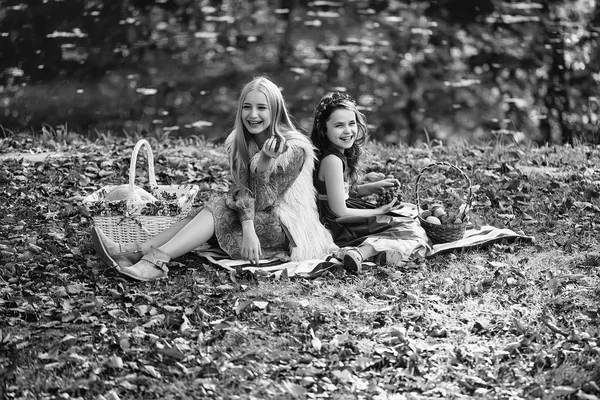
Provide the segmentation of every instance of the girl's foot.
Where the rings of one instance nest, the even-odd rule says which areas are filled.
[[[135,243],[131,243],[123,245],[115,242],[106,236],[101,230],[96,227],[93,227],[91,233],[93,245],[99,257],[108,265],[112,267],[129,267],[141,260],[142,256],[139,245]]]
[[[355,247],[345,247],[340,250],[340,257],[343,261],[345,269],[349,272],[354,274],[358,274],[362,271],[362,267],[363,257],[360,251]]]
[[[116,262],[119,267],[128,267],[132,266],[141,260],[144,255],[140,252],[129,253],[125,252],[123,253],[119,253],[112,256],[112,259]]]
[[[407,263],[407,261],[403,255],[399,252],[391,252],[391,253],[387,258],[386,263],[389,267],[396,268],[403,268]]]
[[[134,265],[128,267],[118,266],[117,271],[134,279],[142,281],[150,281],[166,277],[168,273],[168,268],[166,264],[171,260],[171,256],[157,248],[152,246],[149,252],[138,262]]]
[[[119,266],[116,268],[118,272],[131,278],[141,281],[150,281],[155,280],[167,277],[168,269],[164,270],[145,260],[141,260],[133,266],[127,267],[123,267]]]
[[[386,253],[387,252],[383,251],[374,256],[373,258],[373,262],[379,266],[385,266],[387,263],[387,258]]]

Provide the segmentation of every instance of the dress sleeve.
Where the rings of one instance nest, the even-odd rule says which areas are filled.
[[[251,176],[241,176],[240,178],[247,182],[250,182],[250,188],[240,187],[234,187],[232,191],[232,196],[228,197],[226,201],[227,206],[237,212],[241,222],[250,219],[254,220],[255,212],[264,210],[276,204],[281,194],[290,187],[299,175],[305,160],[305,154],[303,150],[298,148],[291,148],[284,155],[280,156],[281,160],[277,159],[275,166],[271,167],[268,171],[260,173],[255,171],[250,171]]]
[[[230,196],[226,197],[226,205],[237,212],[239,216],[240,222],[247,220],[253,220],[255,213],[255,199],[249,188],[240,186],[234,184],[234,186]],[[241,180],[248,182],[248,172],[242,172]]]
[[[256,209],[261,210],[275,205],[282,193],[286,191],[294,182],[300,173],[305,161],[305,153],[301,148],[291,147],[288,154],[284,153],[281,160],[277,159],[277,163],[268,171],[261,173],[254,172],[256,179],[253,180],[253,191],[257,194],[256,199]]]

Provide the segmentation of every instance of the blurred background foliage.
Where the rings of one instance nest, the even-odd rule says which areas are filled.
[[[68,125],[69,129],[91,134],[141,129],[179,136],[196,135],[219,139],[231,128],[240,86],[257,74],[268,75],[281,87],[292,112],[303,129],[310,129],[312,113],[321,95],[330,90],[347,90],[362,105],[371,126],[372,137],[385,142],[450,141],[530,140],[540,143],[599,143],[600,0],[501,1],[497,0],[356,0],[338,1],[246,0],[1,0],[0,9],[0,123],[4,132],[40,129],[44,126]]]

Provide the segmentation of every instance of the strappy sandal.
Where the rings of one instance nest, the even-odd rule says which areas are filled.
[[[102,236],[102,234],[97,227],[93,227],[91,231],[93,246],[97,254],[108,266],[116,268],[121,267],[129,267],[140,261],[143,255],[140,251],[136,252],[124,252],[111,255]]]
[[[119,267],[130,267],[134,265],[140,261],[143,256],[142,252],[132,252],[130,253],[119,253],[112,256],[112,259],[117,263]]]
[[[400,269],[406,266],[408,260],[401,254],[402,253],[391,251],[389,257],[387,257],[386,263],[389,267],[396,268]]]
[[[152,265],[159,272],[155,275],[147,276],[143,276],[139,274],[139,269],[135,265],[131,267],[123,267],[119,266],[115,269],[120,273],[136,280],[146,282],[160,279],[168,277],[168,267],[159,268],[152,264],[143,260],[138,263],[144,263],[144,266],[148,266]]]
[[[341,249],[342,251],[344,267],[347,271],[354,274],[358,274],[362,271],[362,267],[363,257],[357,247],[346,247]]]
[[[372,258],[373,262],[379,266],[383,266],[387,265],[387,256],[385,251],[382,251]]]
[[[91,231],[91,234],[93,246],[98,256],[108,265],[112,267],[118,267],[118,263],[112,258],[108,250],[105,245],[105,244],[100,235],[101,235],[97,228],[94,226]]]
[[[168,269],[167,264],[171,259],[170,255],[153,246],[152,246],[149,252],[136,264],[130,267],[117,266],[117,271],[124,275],[140,281],[151,281],[167,277],[169,269]],[[151,275],[140,275],[140,267],[153,272]]]

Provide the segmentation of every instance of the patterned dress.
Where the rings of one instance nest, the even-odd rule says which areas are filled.
[[[229,195],[210,200],[205,206],[213,215],[215,232],[214,237],[210,240],[210,244],[216,244],[233,259],[241,259],[242,231],[242,221],[253,220],[256,233],[259,239],[264,258],[272,258],[289,259],[289,239],[286,228],[282,225],[274,211],[274,206],[278,204],[280,197],[292,184],[298,176],[305,161],[305,155],[301,148],[290,148],[290,162],[274,170],[261,173],[252,170],[249,175],[240,177],[248,183],[248,188],[233,186]],[[199,208],[191,211],[188,217],[195,217],[203,208]],[[253,156],[260,157],[260,152]]]
[[[429,246],[427,235],[418,222],[413,218],[389,214],[366,217],[350,217],[340,218],[331,209],[328,202],[325,182],[318,179],[319,166],[316,166],[313,180],[318,194],[317,201],[321,222],[331,231],[335,244],[341,247],[365,244],[371,245],[378,253],[385,252],[388,260],[405,261],[415,255],[423,257]],[[347,180],[344,185],[346,194],[346,204],[347,208],[364,209],[375,209],[374,205],[360,198],[349,198],[349,185]],[[327,150],[322,154],[321,159],[333,154],[342,160],[344,173],[347,168],[347,161],[345,155],[336,149],[332,148]]]

